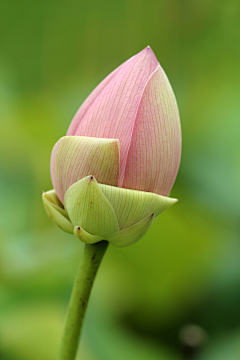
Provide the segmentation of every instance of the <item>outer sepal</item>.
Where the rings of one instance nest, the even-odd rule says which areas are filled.
[[[96,235],[93,235],[89,233],[82,228],[78,226],[77,225],[74,229],[74,235],[80,240],[86,244],[93,244],[98,242],[104,240],[104,238],[100,236]]]
[[[111,186],[99,184],[99,186],[103,193],[111,204],[116,214],[118,220],[119,228],[124,229],[129,227],[137,223],[153,213],[155,214],[155,218],[165,210],[171,206],[179,200],[159,195],[154,193],[142,191],[133,190]]]
[[[134,225],[128,228],[121,230],[106,237],[106,241],[107,240],[113,245],[117,247],[125,247],[133,244],[142,238],[149,229],[154,219],[154,214],[152,214],[147,217],[141,221]]]
[[[86,244],[93,244],[103,240],[107,240],[115,246],[120,247],[128,246],[139,240],[147,232],[155,218],[166,209],[175,203],[178,200],[147,192],[125,189],[107,185],[99,184],[94,177],[90,175],[78,181],[67,189],[64,200],[65,208],[74,227],[74,233],[76,237]]]
[[[43,192],[42,195],[43,204],[47,214],[54,224],[58,226],[59,228],[68,233],[73,234],[73,233],[74,228],[70,220],[66,211],[63,207],[56,194],[55,190],[51,190],[47,192]]]
[[[64,199],[64,204],[72,224],[80,227],[91,234],[105,237],[110,234],[119,231],[118,221],[114,210],[111,204],[101,190],[98,183],[94,177],[90,175],[78,181],[67,189]]]

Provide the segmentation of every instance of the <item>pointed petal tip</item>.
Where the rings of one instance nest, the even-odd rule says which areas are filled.
[[[172,206],[173,205],[178,202],[178,199],[169,197],[168,196],[166,197],[168,200],[168,205],[169,203],[168,208]]]
[[[45,201],[46,200],[52,202],[51,198],[48,194],[48,192],[46,192],[42,191],[42,200]]]
[[[151,57],[152,57],[159,63],[154,52],[151,47],[152,46],[147,45],[144,49],[139,52],[138,54],[145,53],[149,54]]]
[[[141,51],[144,52],[153,52],[150,46],[148,45]]]
[[[150,53],[151,53],[156,57],[151,47],[152,46],[147,45],[147,46],[144,50],[149,52]]]
[[[73,234],[73,226],[64,210],[59,207],[55,202],[54,204],[54,199],[49,196],[48,192],[43,194],[42,198],[44,207],[47,214],[51,221],[62,230],[68,233]],[[52,192],[51,190],[50,193]]]
[[[74,235],[81,241],[86,244],[90,244],[88,245],[94,244],[98,242],[103,240],[103,238],[102,237],[97,235],[93,235],[89,233],[82,228],[78,227],[80,226],[75,226],[73,231]]]
[[[126,63],[128,62],[132,62],[137,64],[141,64],[146,68],[152,69],[150,73],[154,71],[159,64],[158,60],[151,47],[149,46],[148,46],[143,49],[127,60]]]
[[[96,182],[97,184],[97,181],[95,177],[92,175],[90,175],[86,177],[86,180],[90,181],[89,182],[89,183],[93,183]]]

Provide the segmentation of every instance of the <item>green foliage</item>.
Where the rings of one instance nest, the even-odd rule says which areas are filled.
[[[49,160],[52,147],[60,137],[65,135],[69,124],[78,107],[94,86],[114,68],[149,44],[153,49],[169,77],[179,103],[183,135],[183,154],[179,175],[170,197],[179,198],[179,203],[161,215],[144,238],[132,247],[118,249],[110,246],[100,269],[87,315],[80,355],[87,360],[134,359],[181,360],[188,344],[180,344],[178,333],[185,324],[194,323],[202,327],[209,337],[202,351],[192,351],[192,360],[239,359],[240,299],[240,254],[239,231],[240,173],[239,138],[240,126],[239,77],[240,73],[239,24],[240,6],[237,0],[216,2],[202,1],[158,0],[90,1],[57,2],[53,0],[9,2],[2,0],[0,7],[1,54],[0,59],[0,100],[1,104],[0,179],[1,208],[0,219],[0,359],[7,360],[54,359],[60,340],[66,307],[82,250],[82,244],[73,236],[63,233],[51,224],[42,206],[41,192],[52,188],[49,171]]]

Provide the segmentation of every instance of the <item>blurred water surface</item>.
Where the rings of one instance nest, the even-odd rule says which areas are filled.
[[[41,191],[52,189],[49,171],[50,152],[55,142],[64,135],[75,112],[89,93],[107,74],[124,61],[148,45],[152,47],[169,78],[177,97],[182,121],[183,147],[181,168],[171,195],[179,199],[179,203],[161,215],[147,235],[132,247],[120,249],[110,247],[102,264],[92,295],[85,323],[79,358],[87,360],[137,359],[158,360],[236,360],[240,358],[240,245],[239,236],[240,170],[240,89],[239,85],[240,71],[240,4],[238,0],[208,1],[152,0],[96,1],[21,0],[13,2],[2,0],[0,4],[0,116],[0,262],[0,360],[54,360],[59,345],[66,308],[83,247],[74,237],[60,231],[51,224],[44,211],[41,201]]]

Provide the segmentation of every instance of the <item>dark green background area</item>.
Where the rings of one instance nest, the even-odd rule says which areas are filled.
[[[183,137],[182,161],[178,177],[171,194],[179,199],[179,203],[162,214],[145,237],[132,247],[120,249],[110,247],[103,261],[92,295],[84,327],[79,359],[92,360],[238,360],[240,356],[240,138],[240,4],[238,0],[209,1],[171,0],[80,1],[30,0],[9,1],[1,0],[0,6],[0,277],[0,360],[54,360],[59,346],[66,308],[83,247],[77,239],[58,230],[46,216],[41,201],[41,191],[52,189],[49,168],[50,153],[55,142],[65,134],[75,112],[93,88],[113,69],[148,45],[152,48],[168,76],[177,98],[181,117]],[[200,346],[186,346],[192,342]]]

